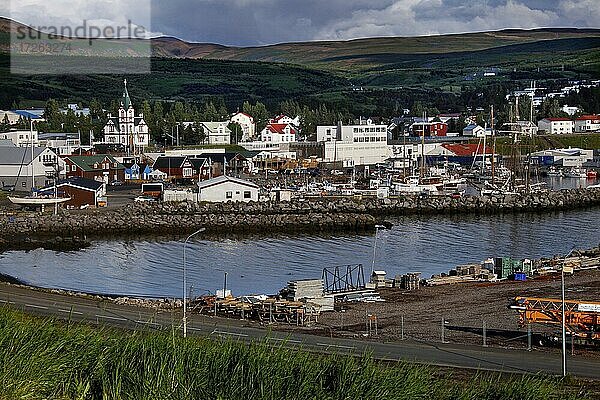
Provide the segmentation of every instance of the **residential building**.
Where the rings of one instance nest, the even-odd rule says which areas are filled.
[[[478,137],[484,137],[486,134],[486,129],[476,124],[468,124],[463,130],[463,136]]]
[[[224,121],[222,122],[198,122],[199,126],[203,129],[204,133],[206,136],[206,142],[210,145],[226,145],[231,143],[231,131],[228,127],[229,121]]]
[[[413,123],[410,127],[410,131],[412,136],[423,136],[423,135],[427,137],[432,136],[446,136],[448,132],[448,124],[443,122],[419,122],[417,123]]]
[[[253,183],[245,180],[223,175],[218,177],[203,181],[198,183],[198,201],[203,202],[243,202],[258,201],[259,191],[259,187]]]
[[[538,134],[539,129],[537,125],[530,121],[525,120],[521,121],[518,121],[510,123],[510,122],[503,125],[503,128],[499,130],[499,133],[509,135],[516,132],[517,133],[531,137]]]
[[[66,165],[66,174],[67,178],[76,177],[80,177],[103,182],[107,184],[114,181],[125,181],[125,169],[124,165],[118,162],[113,156],[104,154],[96,155],[72,155],[64,158]]]
[[[574,130],[574,123],[571,119],[567,118],[544,118],[538,122],[538,129],[544,133],[552,135],[559,134],[572,134]]]
[[[291,124],[279,123],[270,123],[265,127],[261,133],[261,141],[269,143],[279,144],[282,143],[290,143],[298,141],[297,133],[297,129]]]
[[[206,156],[201,158],[195,157],[184,156],[162,156],[158,157],[152,166],[153,171],[159,171],[166,174],[167,179],[178,181],[189,181],[193,180],[200,181],[207,179],[211,176],[211,165],[209,160]]]
[[[437,115],[437,118],[439,118],[441,122],[447,123],[451,120],[457,121],[461,118],[462,114],[460,113],[451,113],[447,114],[441,114]]]
[[[106,183],[95,180],[92,180],[80,177],[72,177],[65,180],[60,180],[56,186],[53,184],[43,189],[42,192],[55,193],[55,186],[57,192],[63,197],[68,197],[71,199],[62,204],[68,208],[80,208],[89,206],[96,207],[101,207],[106,206]]]
[[[239,124],[241,126],[243,135],[242,138],[243,141],[254,139],[256,134],[256,127],[255,122],[253,117],[248,114],[242,112],[238,112],[230,118],[230,122]]]
[[[581,133],[600,132],[600,115],[583,115],[574,121],[575,127],[574,129],[575,133]]]
[[[300,126],[300,118],[301,117],[297,116],[294,118],[292,118],[286,115],[280,115],[270,120],[269,121],[270,124],[290,124],[297,128]]]
[[[82,108],[80,108],[78,104],[73,103],[66,106],[68,107],[64,109],[60,109],[61,113],[66,114],[70,111],[71,111],[77,116],[89,116],[90,114],[90,109],[86,107]]]
[[[578,113],[582,111],[581,110],[579,107],[564,105],[561,109],[563,112],[571,116],[573,116]]]
[[[30,191],[32,187],[43,187],[52,183],[56,175],[60,178],[65,176],[65,162],[54,152],[50,148],[34,147],[22,147],[0,146],[0,187],[10,186],[14,186],[16,191]]]
[[[143,152],[144,148],[148,146],[150,141],[150,133],[142,113],[135,117],[135,111],[128,92],[126,79],[124,82],[124,90],[120,105],[118,112],[118,116],[114,117],[110,114],[108,116],[108,121],[104,128],[104,143],[109,144],[119,144],[125,147],[130,154],[134,154]]]
[[[14,130],[4,133],[0,133],[0,139],[11,140],[15,146],[22,147],[32,147],[32,141],[34,146],[39,146],[38,132],[34,130],[33,131],[27,130]]]
[[[155,171],[161,171],[167,175],[168,179],[175,180],[191,180],[193,177],[193,164],[189,161],[187,156],[160,156],[155,161],[151,168]]]

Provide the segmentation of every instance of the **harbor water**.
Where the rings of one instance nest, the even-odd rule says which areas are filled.
[[[321,277],[323,267],[352,264],[363,264],[366,276],[370,273],[375,253],[375,269],[384,270],[391,276],[412,272],[421,272],[425,278],[462,264],[479,262],[489,257],[506,256],[517,258],[536,258],[568,253],[571,249],[597,246],[600,241],[600,208],[594,209],[545,213],[531,213],[482,216],[475,215],[410,217],[392,218],[392,229],[379,231],[375,245],[375,235],[296,236],[292,235],[208,238],[200,236],[188,243],[186,255],[189,287],[192,296],[211,293],[223,286],[224,272],[228,273],[228,287],[235,295],[245,294],[276,293],[289,280]],[[32,251],[11,251],[0,254],[0,273],[12,276],[32,285],[96,293],[151,297],[181,297],[183,237],[103,240],[94,241],[91,247],[79,251],[59,252],[39,249]]]

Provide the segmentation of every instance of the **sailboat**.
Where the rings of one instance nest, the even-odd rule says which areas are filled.
[[[59,204],[69,201],[71,197],[58,197],[57,192],[56,180],[55,179],[54,191],[53,195],[42,194],[34,188],[35,177],[34,164],[35,157],[34,153],[33,130],[31,125],[30,131],[31,143],[31,184],[32,182],[31,194],[24,197],[8,196],[9,201],[16,205],[36,207],[37,206],[43,207],[49,205],[56,207]]]

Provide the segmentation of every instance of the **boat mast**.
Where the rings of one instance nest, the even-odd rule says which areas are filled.
[[[35,180],[34,169],[34,151],[33,130],[33,120],[30,120],[30,131],[31,151],[31,178],[32,180],[31,184],[31,188],[32,194],[34,191],[35,183],[34,178]]]
[[[425,137],[425,122],[427,119],[427,114],[426,110],[423,114],[422,134],[421,149],[421,163],[420,178],[424,178],[425,168],[425,157],[424,153]]]
[[[490,120],[491,126],[491,132],[493,144],[492,148],[491,165],[491,181],[493,186],[495,183],[495,154],[496,142],[496,138],[494,130],[494,107],[492,103],[491,108],[491,118],[490,116],[491,122]]]

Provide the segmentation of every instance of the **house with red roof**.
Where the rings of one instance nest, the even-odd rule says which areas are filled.
[[[583,115],[574,121],[575,126],[575,133],[581,133],[600,132],[600,115]]]
[[[297,142],[297,138],[298,134],[297,130],[292,124],[288,124],[270,123],[265,127],[261,133],[261,141],[264,142],[279,144],[277,143],[288,143]]]
[[[539,133],[543,133],[552,135],[557,134],[572,134],[574,130],[574,123],[571,119],[567,118],[544,118],[538,122]]]

